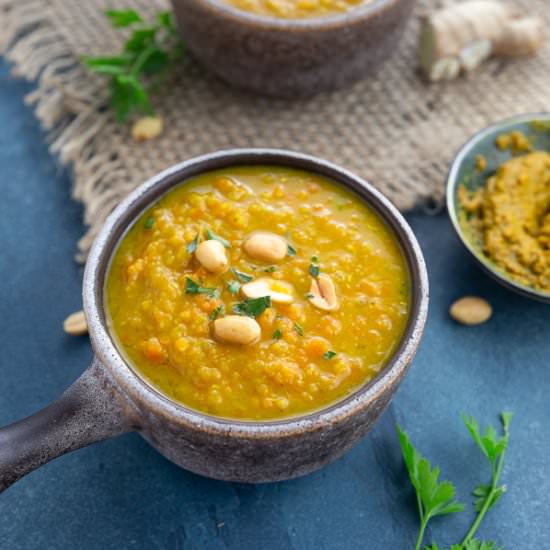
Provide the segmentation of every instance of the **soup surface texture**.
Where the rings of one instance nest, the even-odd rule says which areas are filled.
[[[410,289],[408,267],[392,232],[374,212],[349,191],[321,176],[288,168],[259,166],[226,169],[198,176],[171,190],[137,220],[122,240],[113,257],[106,284],[106,304],[114,337],[135,369],[154,386],[175,401],[211,415],[246,420],[274,419],[311,412],[345,397],[378,374],[400,343],[409,314]]]
[[[287,19],[299,19],[320,17],[342,13],[360,5],[366,3],[371,0],[222,0],[227,3],[242,10],[261,15]]]

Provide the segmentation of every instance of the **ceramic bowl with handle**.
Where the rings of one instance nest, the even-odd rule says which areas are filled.
[[[242,149],[213,153],[178,164],[154,177],[131,193],[109,217],[95,240],[87,262],[83,284],[84,306],[95,357],[92,364],[58,401],[32,416],[0,430],[0,491],[30,471],[56,457],[89,444],[130,431],[137,431],[164,456],[184,468],[212,478],[243,482],[263,482],[280,480],[306,474],[338,458],[366,434],[389,403],[409,367],[422,335],[428,308],[428,279],[421,250],[409,226],[392,204],[370,184],[337,166],[313,157],[287,151],[264,149]],[[377,212],[393,231],[403,251],[411,277],[411,303],[409,320],[400,345],[378,376],[345,399],[313,413],[274,421],[252,422],[231,420],[206,415],[169,399],[143,379],[123,357],[109,331],[104,304],[104,285],[111,258],[121,238],[142,212],[173,187],[202,173],[228,166],[278,165],[306,170],[329,178],[350,190]]]
[[[285,19],[253,14],[234,7],[222,0],[171,0],[184,42],[198,59],[209,69],[224,80],[246,90],[271,96],[292,97],[306,96],[341,88],[373,73],[395,50],[416,0],[370,0],[342,14],[306,19]]]
[[[550,293],[522,284],[497,267],[465,233],[459,221],[460,205],[458,194],[459,187],[463,185],[472,190],[484,185],[488,177],[494,174],[500,165],[512,158],[512,153],[509,149],[501,150],[496,145],[496,140],[499,135],[506,134],[515,131],[519,131],[527,137],[535,150],[541,150],[550,152],[550,113],[535,113],[515,116],[495,123],[480,131],[470,138],[462,147],[453,160],[447,180],[446,196],[448,213],[456,233],[463,244],[481,268],[503,286],[527,297],[548,303],[550,303]],[[480,154],[485,160],[485,167],[481,171],[477,169],[477,158]]]

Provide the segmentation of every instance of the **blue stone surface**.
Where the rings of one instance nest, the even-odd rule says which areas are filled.
[[[498,411],[514,411],[511,443],[503,478],[509,489],[481,527],[480,536],[495,539],[509,550],[550,549],[550,398],[550,307],[509,293],[479,271],[454,236],[446,216],[428,217],[420,214],[408,216],[425,252],[431,280],[431,310],[424,339],[412,368],[392,404],[374,430],[341,460],[304,478],[275,484],[250,486],[213,481],[188,473],[165,460],[136,434],[126,435],[64,456],[27,476],[0,496],[0,548],[32,550],[66,549],[277,550],[407,550],[413,547],[417,523],[414,499],[401,461],[393,425],[398,421],[410,434],[415,444],[457,484],[458,498],[467,504],[467,513],[435,521],[427,535],[443,545],[459,542],[473,516],[469,493],[474,486],[488,479],[487,467],[458,418],[462,411],[475,415],[483,422],[496,423]],[[56,398],[86,367],[92,355],[87,338],[68,337],[61,329],[64,317],[81,306],[80,292],[82,269],[72,260],[76,241],[81,233],[81,208],[70,200],[70,179],[48,153],[43,134],[23,99],[30,86],[10,79],[5,65],[0,65],[0,309],[0,424],[6,424],[38,410]],[[464,294],[480,294],[494,305],[494,316],[488,324],[474,328],[459,327],[447,315],[450,302]]]

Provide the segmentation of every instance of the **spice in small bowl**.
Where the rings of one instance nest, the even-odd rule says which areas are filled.
[[[550,303],[550,217],[548,213],[550,203],[550,114],[535,114],[515,117],[495,124],[474,135],[460,150],[452,164],[447,183],[447,205],[450,218],[459,237],[467,249],[486,272],[506,287],[526,296]]]

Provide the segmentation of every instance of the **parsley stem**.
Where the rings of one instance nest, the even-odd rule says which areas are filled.
[[[462,545],[466,545],[473,538],[479,527],[484,517],[491,506],[497,489],[497,485],[501,475],[504,463],[504,460],[506,452],[506,446],[502,452],[498,460],[496,468],[493,464],[492,473],[491,488],[480,511],[479,511],[477,516],[462,542]],[[508,430],[505,426],[505,435],[508,436]]]
[[[421,521],[422,522],[424,518],[424,512],[421,499],[419,494],[415,490],[417,502],[419,514]]]
[[[423,540],[426,527],[430,518],[429,514],[427,516],[422,518],[419,531],[418,536],[415,547],[415,550],[420,550]]]
[[[131,68],[131,74],[137,77],[142,68],[144,64],[153,53],[158,50],[158,46],[155,44],[151,44],[141,52],[138,56],[136,60]]]
[[[493,499],[497,480],[495,476],[495,472],[493,472],[493,478],[491,484],[491,489],[481,509],[478,513],[476,518],[474,522],[467,533],[461,544],[465,545],[472,539],[480,525],[485,515],[488,510]],[[502,464],[502,458],[500,462]]]

